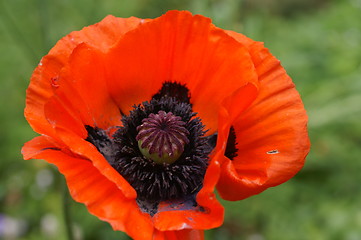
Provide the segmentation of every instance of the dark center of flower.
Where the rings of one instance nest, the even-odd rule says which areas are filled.
[[[176,83],[166,82],[158,93],[154,95],[150,101],[135,106],[129,114],[122,117],[122,124],[113,136],[108,136],[104,130],[87,126],[88,134],[87,140],[95,145],[106,158],[111,166],[121,174],[137,192],[137,202],[143,211],[153,215],[156,211],[158,204],[162,201],[186,201],[197,206],[195,196],[202,187],[205,174],[208,165],[209,155],[215,145],[216,136],[206,137],[204,127],[201,121],[192,110],[188,89],[183,85]]]
[[[185,127],[186,123],[182,121],[181,117],[177,116],[170,112],[159,111],[157,114],[151,113],[148,118],[143,119],[141,125],[137,127],[138,135],[135,137],[138,142],[139,149],[144,156],[158,164],[171,164],[177,160],[180,157],[184,150],[184,145],[189,143],[189,139],[186,137],[189,135],[189,131]]]

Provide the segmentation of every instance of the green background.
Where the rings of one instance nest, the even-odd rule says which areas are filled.
[[[23,116],[25,93],[32,71],[40,60],[59,39],[70,32],[98,22],[108,14],[123,17],[135,16],[143,18],[154,18],[171,9],[186,9],[212,18],[216,26],[241,32],[258,41],[262,41],[281,62],[294,81],[302,97],[309,116],[309,130],[312,146],[305,167],[295,178],[280,186],[267,190],[261,194],[239,202],[222,202],[227,209],[223,227],[205,232],[207,239],[268,240],[326,240],[339,239],[354,240],[361,239],[361,72],[361,0],[334,1],[330,0],[186,0],[182,1],[142,0],[88,0],[47,0],[0,0],[0,215],[0,239],[53,240],[62,240],[66,238],[62,209],[63,189],[63,178],[54,167],[41,160],[23,161],[20,153],[21,145],[36,135],[28,125]],[[77,239],[129,239],[122,232],[114,232],[108,224],[89,214],[84,206],[73,201],[70,204]]]

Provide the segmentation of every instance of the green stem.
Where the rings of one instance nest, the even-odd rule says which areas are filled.
[[[64,182],[63,191],[63,202],[64,220],[66,230],[67,238],[69,240],[74,240],[74,236],[71,218],[71,209],[70,211],[71,199],[66,185]]]

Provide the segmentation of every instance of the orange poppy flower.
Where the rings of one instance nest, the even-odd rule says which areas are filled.
[[[71,33],[59,41],[42,60],[33,73],[27,93],[25,115],[32,128],[41,135],[26,143],[22,150],[25,159],[40,158],[56,165],[66,179],[72,197],[87,206],[89,212],[112,225],[113,229],[123,231],[135,239],[203,239],[203,230],[220,226],[223,221],[223,208],[216,198],[214,192],[216,186],[221,197],[227,200],[240,200],[287,181],[300,170],[309,149],[309,144],[306,127],[307,119],[302,102],[291,80],[279,63],[262,44],[237,33],[220,29],[214,26],[208,18],[183,11],[171,11],[153,20],[146,20],[133,17],[125,19],[108,16],[99,23]]]

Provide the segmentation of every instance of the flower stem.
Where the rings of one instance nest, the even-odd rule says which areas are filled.
[[[67,239],[70,240],[74,240],[73,228],[72,226],[70,205],[71,201],[70,197],[66,183],[64,183],[63,186],[63,206],[64,216],[64,220],[66,231]]]

